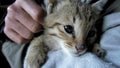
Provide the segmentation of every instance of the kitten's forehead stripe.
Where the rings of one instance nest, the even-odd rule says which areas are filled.
[[[73,17],[73,23],[75,23],[75,17]]]

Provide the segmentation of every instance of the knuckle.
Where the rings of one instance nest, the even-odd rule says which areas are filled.
[[[5,23],[9,23],[10,21],[10,17],[7,15],[5,18]]]
[[[36,10],[34,14],[33,15],[34,19],[37,21],[39,21],[39,19],[42,14],[42,10]]]
[[[25,36],[26,39],[31,39],[33,36],[33,34],[31,33],[27,34]]]
[[[7,35],[8,29],[6,26],[3,31],[4,31],[5,35],[6,33]]]
[[[20,4],[24,2],[22,0],[19,0],[15,1],[16,6],[17,5],[22,5]],[[27,0],[24,1],[25,3],[26,1]]]
[[[10,5],[7,9],[7,11],[14,11],[14,5]]]
[[[5,23],[8,23],[9,19],[7,15],[5,18]]]
[[[9,34],[9,33],[12,29],[8,26],[5,26],[3,30],[5,34]]]
[[[35,13],[33,17],[35,18],[32,18],[36,21],[40,20],[39,19],[39,15]]]
[[[18,41],[16,41],[17,44],[21,44],[25,43],[25,39],[21,37],[19,37]]]
[[[33,34],[31,33],[29,34],[28,35],[28,39],[31,39],[33,36]]]
[[[10,28],[15,27],[13,26],[14,22],[13,23],[9,17],[6,17],[5,20],[5,26],[7,29]]]
[[[34,25],[32,28],[32,32],[34,33],[38,32],[39,28],[40,30],[40,25],[38,24]]]
[[[13,5],[10,5],[7,9],[7,14],[6,18],[11,18],[11,19],[16,17],[18,14],[18,9],[17,11],[18,8]]]

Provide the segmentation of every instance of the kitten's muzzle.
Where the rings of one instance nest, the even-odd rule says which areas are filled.
[[[85,45],[79,45],[75,46],[75,47],[78,53],[83,51],[87,48],[86,47]]]

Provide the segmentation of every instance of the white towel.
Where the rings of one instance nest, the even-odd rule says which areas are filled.
[[[47,61],[42,67],[43,68],[116,68],[118,67],[114,67],[112,63],[109,63],[102,60],[95,55],[91,53],[87,53],[82,55],[78,57],[74,57],[66,56],[63,52],[59,50],[60,51],[53,52],[49,52],[48,56],[48,60]]]

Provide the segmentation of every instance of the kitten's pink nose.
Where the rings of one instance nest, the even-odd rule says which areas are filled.
[[[85,48],[85,46],[83,45],[78,45],[75,47],[78,52],[80,52],[84,50]]]

